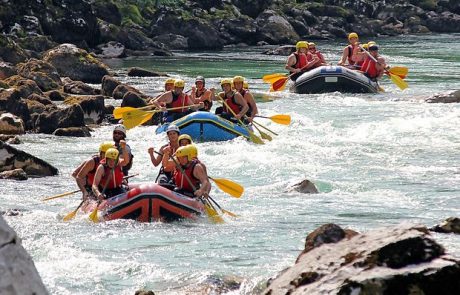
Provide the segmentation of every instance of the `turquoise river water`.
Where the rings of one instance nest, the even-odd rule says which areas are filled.
[[[111,126],[103,126],[94,130],[91,138],[66,138],[40,134],[28,134],[21,137],[23,144],[18,147],[51,163],[59,169],[61,175],[22,182],[1,180],[0,209],[18,208],[24,210],[23,215],[4,218],[18,233],[51,294],[134,294],[135,290],[145,288],[163,294],[191,293],[207,282],[228,276],[235,276],[242,280],[242,286],[231,294],[248,294],[257,286],[292,264],[303,247],[306,234],[323,224],[331,222],[360,231],[407,222],[419,223],[430,226],[450,216],[460,216],[460,104],[427,104],[424,99],[435,93],[460,89],[460,35],[429,35],[379,39],[382,53],[391,65],[409,66],[408,89],[402,92],[386,77],[381,83],[386,92],[378,94],[343,94],[297,95],[287,91],[271,93],[261,79],[264,74],[282,72],[285,57],[261,55],[260,48],[229,49],[219,52],[180,52],[170,58],[136,58],[106,61],[120,75],[120,79],[153,96],[161,90],[164,78],[133,78],[124,76],[128,67],[137,66],[162,71],[185,80],[188,88],[197,74],[207,77],[207,86],[219,88],[218,80],[239,74],[248,78],[251,90],[257,97],[261,114],[266,115],[284,113],[292,115],[292,124],[286,127],[264,119],[258,121],[279,134],[263,146],[253,144],[241,138],[228,142],[198,143],[200,157],[207,166],[210,175],[232,179],[245,186],[245,194],[239,199],[233,198],[213,188],[212,194],[222,207],[238,214],[240,218],[228,219],[224,225],[210,224],[207,219],[170,223],[140,223],[122,220],[96,224],[88,222],[87,216],[79,215],[73,221],[66,223],[61,219],[79,204],[79,194],[43,203],[41,198],[76,189],[70,174],[77,165],[96,151],[100,142],[111,139]],[[147,152],[149,146],[159,147],[167,141],[165,135],[155,135],[154,126],[129,129],[128,139],[135,155],[135,162],[131,171],[139,174],[132,182],[153,181],[158,170],[151,165]],[[308,195],[285,191],[287,187],[305,178],[315,182],[320,194]],[[460,240],[459,236],[435,234],[436,238],[455,256],[460,257]],[[329,61],[337,62],[340,54],[339,43],[316,42]]]

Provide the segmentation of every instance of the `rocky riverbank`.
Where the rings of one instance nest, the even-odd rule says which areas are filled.
[[[107,1],[100,0],[50,1],[25,0],[20,1],[4,0],[0,8],[0,58],[14,64],[22,62],[31,57],[38,58],[42,57],[43,53],[61,43],[70,43],[102,57],[123,57],[129,55],[171,55],[171,49],[220,49],[227,45],[292,44],[301,39],[313,40],[320,39],[345,38],[347,32],[354,31],[363,36],[372,36],[427,33],[434,32],[460,32],[460,3],[455,0],[425,0],[421,1],[401,0],[372,1],[368,0],[351,1],[339,0],[305,1],[283,0],[229,0],[219,1],[211,0],[189,1],[136,0],[126,1],[117,0]]]

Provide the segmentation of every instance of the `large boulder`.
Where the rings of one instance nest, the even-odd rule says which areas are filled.
[[[113,94],[115,88],[122,83],[120,82],[116,79],[108,75],[107,75],[102,78],[101,89],[102,91],[102,95],[111,97]]]
[[[107,67],[101,62],[88,53],[87,51],[79,48],[72,44],[62,44],[46,52],[43,57],[43,60],[48,62],[53,65],[61,76],[66,76],[73,80],[83,81],[89,83],[101,83],[102,77],[108,74]]]
[[[159,72],[156,72],[148,70],[138,67],[132,67],[128,69],[127,75],[131,77],[151,77],[168,76],[167,74]]]
[[[2,294],[27,294],[44,295],[48,293],[43,283],[31,257],[22,246],[20,239],[14,231],[5,221],[1,215],[0,217],[0,273],[2,274],[0,277],[0,289]]]
[[[81,81],[74,81],[69,78],[64,78],[63,81],[64,86],[63,88],[64,92],[69,94],[84,95],[95,95],[100,94],[100,90],[96,89],[85,83]]]
[[[98,49],[97,53],[99,57],[104,58],[122,58],[126,56],[125,46],[119,42],[113,41],[106,42],[108,43],[98,45],[97,48]]]
[[[77,127],[81,127],[85,126],[84,117],[84,113],[80,105],[76,104],[64,109],[60,109],[38,115],[34,123],[35,128],[37,132],[42,133],[50,134],[54,132],[57,128]]]
[[[31,128],[30,119],[31,119],[29,110],[26,102],[21,98],[21,94],[18,90],[14,89],[8,89],[0,91],[0,111],[8,112],[20,117],[23,121],[27,130]]]
[[[70,96],[65,99],[64,104],[75,105],[79,105],[83,111],[84,115],[84,119],[85,123],[90,124],[100,124],[104,118],[105,114],[105,110],[104,101],[106,97],[99,95],[86,95],[82,96]]]
[[[36,94],[40,95],[43,93],[42,91],[35,81],[18,75],[14,75],[6,79],[5,81],[10,87],[14,87],[20,94],[20,97],[25,98],[29,97],[32,94]]]
[[[14,115],[10,113],[4,113],[0,115],[0,134],[24,134],[25,130],[24,126],[24,122],[21,119]]]
[[[110,1],[94,1],[92,4],[93,10],[96,17],[101,19],[109,23],[114,24],[118,26],[121,25],[122,20],[122,16],[118,8],[115,4]]]
[[[271,44],[281,44],[290,43],[292,44],[299,40],[300,38],[291,25],[284,17],[280,15],[276,12],[272,10],[266,10],[258,16],[256,20],[258,28],[257,37],[257,41],[265,41]]]
[[[430,230],[441,233],[451,233],[460,234],[460,218],[456,217],[449,217],[444,221],[440,224],[433,226]]]
[[[295,184],[288,189],[288,191],[294,191],[307,194],[315,194],[319,192],[315,184],[307,179],[305,179],[300,182]]]
[[[25,61],[29,56],[27,52],[23,49],[14,41],[10,38],[4,35],[0,34],[0,57],[3,61],[12,63],[13,64],[17,64],[17,63]]]
[[[17,169],[21,169],[25,171],[28,176],[41,177],[49,176],[53,176],[58,174],[58,169],[46,162],[23,151],[17,149],[5,143],[0,141],[0,172],[12,170]]]
[[[139,94],[139,96],[144,97],[142,98],[147,98],[147,96],[143,94],[138,90],[132,86],[124,84],[120,84],[113,90],[112,97],[115,99],[123,99],[124,95],[129,91],[129,92],[133,92]]]
[[[58,46],[58,44],[50,39],[48,36],[39,35],[37,36],[28,36],[21,38],[18,39],[17,42],[21,47],[27,50],[40,53]]]
[[[35,81],[39,88],[43,91],[47,91],[58,88],[62,85],[60,77],[55,67],[49,63],[41,60],[33,59],[29,59],[27,62],[18,64],[17,67],[18,75],[31,80]]]
[[[271,282],[263,294],[269,295],[288,294],[307,294],[311,295],[320,294],[428,294],[439,294],[448,295],[460,294],[460,261],[446,254],[444,248],[431,237],[427,228],[418,225],[405,224],[397,226],[374,230],[364,234],[357,234],[349,238],[339,238],[344,235],[336,227],[338,242],[325,243],[313,248],[301,255],[295,265],[286,270]]]
[[[455,33],[460,31],[460,15],[450,12],[446,11],[439,14],[434,13],[436,12],[431,12],[427,14],[428,17],[425,22],[422,22],[428,29],[434,32]]]
[[[9,63],[3,62],[0,61],[0,80],[3,80],[9,77],[13,76],[17,74],[17,72],[16,68]]]
[[[80,137],[91,137],[91,135],[88,127],[69,127],[67,128],[60,128],[56,129],[53,133],[53,135],[57,136],[61,136]]]

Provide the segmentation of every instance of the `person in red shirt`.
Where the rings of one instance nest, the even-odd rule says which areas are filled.
[[[316,44],[312,42],[310,42],[309,45],[308,50],[309,48],[309,52],[314,58],[314,56],[318,57],[318,62],[315,64],[314,64],[312,68],[327,65],[326,61],[322,53],[316,48]]]
[[[296,43],[296,52],[292,53],[288,58],[285,67],[285,69],[289,71],[291,76],[290,75],[291,80],[295,81],[302,73],[302,72],[306,71],[314,66],[318,62],[318,58],[311,55],[308,51],[308,42],[304,41],[300,41]]]

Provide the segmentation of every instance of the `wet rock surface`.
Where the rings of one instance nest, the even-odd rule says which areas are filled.
[[[460,101],[460,90],[455,90],[457,91],[452,91],[444,93],[437,94],[432,96],[427,99],[426,98],[426,102],[431,103],[459,103]]]
[[[39,275],[32,259],[21,244],[21,241],[14,231],[5,221],[1,215],[0,218],[0,290],[2,294],[30,294],[43,295],[48,293]]]
[[[339,226],[330,224],[316,230],[320,235],[315,234],[313,239],[307,239],[306,248],[299,257],[295,265],[287,269],[271,282],[263,294],[271,295],[282,294],[413,294],[458,294],[460,290],[460,261],[446,254],[444,248],[431,237],[427,228],[422,226],[407,224],[378,229],[363,234],[351,233],[347,236]],[[329,242],[324,243],[326,236]]]

